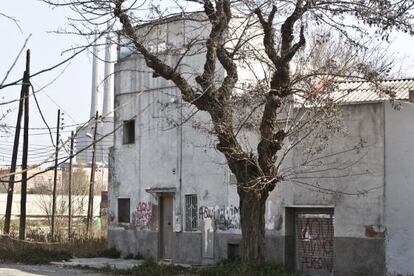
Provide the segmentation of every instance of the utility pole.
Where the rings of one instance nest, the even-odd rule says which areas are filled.
[[[30,51],[28,49],[26,59],[26,72],[27,76],[26,77],[27,81],[24,85],[24,126],[23,141],[22,164],[22,175],[21,190],[20,213],[19,236],[20,241],[25,239],[26,215],[26,210],[27,188],[27,170],[28,150],[29,128],[29,99],[30,77]]]
[[[9,178],[8,191],[6,207],[4,229],[4,234],[8,235],[10,231],[10,227],[12,207],[14,187],[16,166],[17,162],[19,142],[21,126],[21,120],[23,111],[23,107],[25,94],[26,84],[28,84],[30,80],[30,71],[29,73],[30,65],[30,52],[29,49],[26,53],[26,69],[23,75],[23,83],[21,89],[18,111],[14,140],[10,170],[11,174]]]
[[[73,157],[74,137],[74,133],[72,130],[70,140],[70,152],[69,167],[68,186],[68,236],[69,240],[71,239],[71,235],[72,215],[72,189],[72,163]]]
[[[89,197],[88,204],[87,225],[87,234],[89,235],[92,228],[93,212],[93,202],[94,192],[95,172],[95,165],[96,145],[96,140],[98,121],[98,111],[96,111],[95,118],[94,130],[92,146],[92,155],[91,172],[90,176]]]
[[[59,151],[59,140],[60,120],[60,110],[59,108],[57,115],[57,124],[56,143],[55,154],[54,175],[53,189],[52,202],[52,207],[51,228],[51,238],[52,242],[54,240],[55,230],[54,228],[55,224],[56,201],[56,197],[57,179],[58,155]]]

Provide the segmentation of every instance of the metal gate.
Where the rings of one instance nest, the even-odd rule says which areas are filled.
[[[333,228],[334,220],[333,213],[327,213],[308,211],[301,211],[295,213],[295,241],[296,245],[295,256],[295,269],[307,275],[316,275],[318,276],[333,275],[334,251],[334,226]]]

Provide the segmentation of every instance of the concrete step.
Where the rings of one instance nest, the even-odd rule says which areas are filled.
[[[173,263],[172,259],[162,259],[158,261],[158,264],[161,265],[172,265]]]

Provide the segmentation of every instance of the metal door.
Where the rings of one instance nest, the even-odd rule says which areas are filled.
[[[302,211],[296,212],[295,219],[295,241],[296,245],[295,256],[295,266],[296,270],[301,272],[305,275],[314,276],[318,276],[333,275],[334,251],[334,230],[333,226],[334,218],[332,213],[311,212]]]
[[[161,198],[161,203],[160,234],[160,257],[166,259],[173,259],[173,197],[169,195],[163,195]]]

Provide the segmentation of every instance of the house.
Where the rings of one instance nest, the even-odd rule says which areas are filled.
[[[382,83],[396,93],[395,103],[376,93],[368,83],[361,82],[341,83],[338,91],[341,95],[341,106],[346,135],[331,135],[326,154],[330,159],[331,170],[306,171],[294,180],[281,182],[270,195],[266,204],[266,258],[286,265],[307,275],[396,275],[414,272],[414,240],[411,233],[414,229],[414,221],[411,216],[411,198],[414,194],[414,187],[410,181],[414,178],[413,161],[414,130],[411,126],[414,110],[411,102],[414,79],[388,80]],[[197,112],[182,102],[179,93],[172,83],[152,76],[141,56],[131,53],[126,47],[119,49],[119,58],[115,68],[115,136],[110,158],[108,243],[125,254],[138,253],[160,260],[165,259],[180,263],[207,264],[230,258],[237,258],[239,252],[240,230],[239,202],[234,178],[227,168],[225,158],[215,148],[216,138],[204,130],[202,124],[209,124],[208,114]],[[154,49],[162,54],[167,45],[184,43],[185,37],[197,25],[183,16],[181,21],[176,17],[151,26],[159,41],[154,43]],[[202,54],[184,58],[182,72],[191,78],[191,73],[203,65],[203,59]],[[303,152],[299,149],[293,151],[286,166],[303,163]],[[148,40],[155,39],[151,32],[146,32]],[[173,61],[177,56],[169,55],[164,58]],[[302,179],[312,179],[317,181],[308,182]]]

